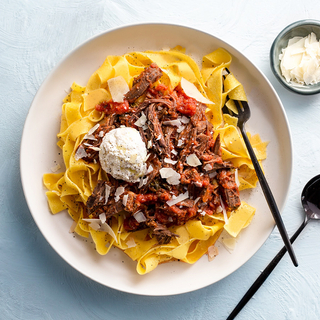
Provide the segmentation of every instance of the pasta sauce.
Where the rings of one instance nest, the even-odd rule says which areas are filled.
[[[66,168],[64,172],[45,174],[43,180],[46,187],[49,206],[53,214],[67,209],[74,222],[70,230],[84,237],[91,237],[99,254],[106,255],[113,246],[119,248],[137,263],[136,270],[141,275],[153,271],[160,263],[177,260],[192,264],[212,249],[224,228],[235,238],[241,230],[249,224],[256,209],[239,200],[239,189],[254,187],[257,182],[252,169],[246,165],[250,162],[245,146],[238,133],[234,120],[223,115],[221,109],[225,102],[226,93],[232,92],[235,100],[246,100],[244,90],[232,74],[228,75],[230,81],[224,81],[222,70],[230,67],[231,55],[221,48],[203,57],[201,73],[193,59],[178,48],[170,51],[128,53],[116,59],[108,57],[84,88],[74,83],[71,88],[73,92],[64,99],[58,145],[63,151]],[[131,127],[139,133],[148,154],[144,159],[143,173],[136,182],[122,180],[105,171],[100,162],[101,143],[108,133],[123,127]],[[262,161],[265,157],[265,144],[257,136],[252,143]],[[124,88],[130,84],[130,91],[117,90],[117,99],[111,99],[111,82],[118,84],[116,88]],[[136,162],[134,153],[127,160],[125,155],[121,161]],[[118,146],[122,151],[131,145]],[[240,183],[235,177],[239,171]],[[211,80],[221,77],[221,82]],[[183,79],[183,73],[189,80]],[[222,158],[225,153],[228,159]]]

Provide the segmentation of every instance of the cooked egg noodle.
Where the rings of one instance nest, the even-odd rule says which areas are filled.
[[[117,247],[125,252],[132,260],[137,261],[137,272],[142,275],[155,269],[158,264],[171,260],[178,260],[191,264],[201,258],[216,241],[222,231],[226,227],[223,214],[219,213],[212,216],[205,216],[197,220],[188,220],[184,226],[174,226],[169,229],[178,236],[165,245],[159,245],[155,237],[151,238],[148,229],[131,232],[125,231],[123,225],[124,217],[122,213],[113,216],[108,222],[116,236],[116,240],[107,232],[91,228],[89,223],[82,220],[84,207],[88,198],[92,193],[99,179],[103,179],[104,175],[98,163],[88,163],[81,159],[75,160],[75,152],[85,136],[92,127],[103,119],[104,114],[95,110],[95,105],[111,98],[107,82],[111,77],[122,76],[131,88],[134,77],[142,72],[144,68],[154,62],[165,72],[159,81],[164,84],[173,88],[179,84],[182,77],[194,84],[203,95],[214,103],[208,105],[207,115],[209,120],[215,127],[214,138],[220,133],[223,160],[230,160],[238,170],[240,190],[255,187],[257,182],[255,172],[243,141],[236,127],[236,119],[223,114],[221,109],[226,104],[231,109],[236,112],[232,99],[241,100],[246,100],[246,96],[242,86],[231,73],[224,77],[224,68],[229,68],[232,60],[231,55],[225,50],[220,48],[203,57],[203,62],[201,72],[193,59],[184,53],[184,49],[179,46],[169,51],[152,52],[134,52],[121,56],[108,56],[102,65],[90,78],[85,88],[73,82],[71,91],[66,97],[63,102],[58,145],[61,149],[65,166],[65,171],[60,173],[48,173],[43,176],[44,184],[48,190],[47,195],[50,211],[54,214],[66,209],[71,217],[76,223],[74,231],[85,238],[91,236],[96,246],[97,252],[102,255],[107,254],[112,246]],[[253,217],[255,209],[243,202],[241,206],[234,212],[228,212],[229,221],[227,230],[233,235],[237,235],[241,229],[247,226]],[[261,141],[259,135],[248,136],[260,162],[266,158],[266,149],[267,143]],[[134,241],[135,245],[128,247],[129,239]]]

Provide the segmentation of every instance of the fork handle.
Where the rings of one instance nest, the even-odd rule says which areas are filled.
[[[277,226],[281,236],[287,249],[293,263],[297,268],[298,263],[290,241],[287,233],[282,219],[275,200],[266,179],[261,167],[257,159],[250,142],[247,135],[246,131],[243,125],[239,127],[241,132],[248,151],[254,167],[262,189],[269,207]]]

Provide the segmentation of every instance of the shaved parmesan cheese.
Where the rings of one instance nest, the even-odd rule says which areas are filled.
[[[177,131],[178,133],[182,132],[185,128],[185,126],[182,126],[182,125],[178,127]]]
[[[149,150],[152,146],[152,142],[150,139],[147,143],[147,147]]]
[[[99,215],[99,219],[88,219],[84,218],[81,220],[88,222],[89,222],[89,226],[96,231],[102,231],[106,232],[111,235],[116,242],[117,242],[117,239],[115,234],[111,227],[104,221],[106,221],[106,217],[105,213],[103,213]],[[103,221],[105,222],[102,222]]]
[[[235,182],[238,188],[239,188],[240,184],[238,174],[238,169],[235,169]]]
[[[58,171],[61,167],[60,164],[57,163],[55,166],[51,167],[51,171],[54,173]]]
[[[185,117],[187,116],[181,116],[183,117],[179,120],[183,123],[186,124],[190,122],[190,118]]]
[[[111,187],[109,185],[105,184],[105,205],[107,204],[111,189]]]
[[[84,137],[83,139],[92,140],[96,141],[97,140],[93,134],[91,134],[87,133]]]
[[[143,185],[144,181],[143,177],[141,177],[139,183],[138,188],[141,188]]]
[[[121,186],[117,188],[115,192],[115,201],[118,202],[120,198],[120,195],[124,193],[125,189],[125,188]]]
[[[199,197],[197,197],[194,202],[195,205],[201,198]]]
[[[222,196],[218,196],[220,197],[220,203],[222,210],[224,218],[225,224],[225,225],[228,224],[229,221],[228,218],[225,206],[221,197]]]
[[[100,231],[108,232],[107,233],[116,241],[114,242],[118,242],[115,234],[113,230],[109,225],[110,224],[105,223],[101,225]]]
[[[189,155],[186,159],[187,164],[194,167],[198,166],[202,164],[198,157],[194,154],[190,154],[192,155]]]
[[[203,96],[195,85],[184,78],[181,78],[181,87],[187,96],[193,98],[199,102],[207,104],[214,104],[213,102]]]
[[[77,221],[73,221],[73,222],[69,230],[69,233],[73,233],[74,232],[77,225]]]
[[[123,102],[124,100],[124,95],[129,91],[129,87],[125,80],[122,76],[117,76],[119,77],[112,78],[107,81],[110,93],[114,102]]]
[[[320,82],[320,41],[317,41],[316,36],[313,32],[304,38],[300,37],[295,37],[289,40],[287,48],[283,48],[281,53],[279,56],[281,73],[285,78],[288,83],[292,81],[302,85],[307,84],[305,85],[314,84]]]
[[[163,125],[168,125],[180,127],[181,125],[181,121],[177,119],[173,120],[171,120],[165,121],[163,123]]]
[[[140,211],[135,212],[133,215],[133,216],[139,224],[140,223],[145,222],[147,220],[145,216],[142,211],[138,210]]]
[[[128,198],[128,194],[125,194],[123,197],[122,202],[124,207],[126,207],[127,202]]]
[[[100,126],[99,122],[98,124],[97,124],[89,130],[87,134],[90,135],[92,135]]]
[[[171,149],[171,153],[175,155],[178,155],[178,152],[177,151],[173,149],[172,151]]]
[[[95,151],[98,151],[98,153],[101,149],[98,147],[90,146],[89,148]]]
[[[213,178],[217,176],[217,172],[215,171],[210,173],[209,174],[209,178]]]
[[[189,198],[189,195],[187,190],[185,193],[177,195],[179,196],[174,198],[172,196],[172,199],[167,201],[168,206],[171,206],[176,204],[180,202]]]
[[[180,174],[171,168],[161,168],[159,171],[161,178],[166,179],[169,184],[174,185],[178,185],[180,182]]]
[[[76,152],[74,157],[76,161],[77,161],[88,156],[88,155],[84,148],[78,148]]]
[[[136,246],[136,244],[133,237],[129,237],[126,242],[127,248],[131,248]]]
[[[221,241],[222,243],[229,253],[232,253],[233,252],[235,248],[237,243],[236,238],[229,237],[231,238],[225,238]]]
[[[150,164],[147,170],[146,174],[148,174],[152,172],[153,170],[153,166]]]
[[[179,173],[176,172],[173,176],[169,177],[166,179],[169,184],[174,185],[179,185],[180,183],[180,177],[181,177]]]
[[[238,239],[229,235],[227,231],[223,230],[218,240],[225,248],[230,254],[233,252],[236,247],[237,241]]]
[[[214,260],[214,259],[219,253],[218,248],[216,246],[212,245],[213,246],[208,247],[208,259],[210,262]]]
[[[147,176],[146,178],[141,177],[139,183],[138,188],[140,188],[146,184],[148,180]]]
[[[207,164],[202,168],[206,171],[208,171],[212,169],[212,164],[208,164],[210,163]]]
[[[96,219],[97,221],[94,221],[90,223],[90,227],[96,231],[98,231],[100,228],[101,227],[98,221],[99,221],[101,221]]]
[[[177,163],[177,161],[172,160],[169,158],[165,158],[164,161],[165,162],[173,165]]]
[[[179,139],[177,143],[178,148],[179,147],[182,146],[184,142],[183,141],[182,139]]]
[[[147,119],[144,113],[142,111],[141,113],[142,114],[141,116],[134,124],[139,127],[143,127],[146,123]]]
[[[99,218],[102,224],[106,222],[106,214],[105,213],[101,213],[99,216]]]
[[[90,223],[98,222],[99,224],[100,220],[101,219],[94,219],[86,218],[82,218],[83,221]]]
[[[169,177],[173,175],[176,172],[171,168],[162,168],[159,170],[161,177],[162,178],[164,179]]]
[[[191,120],[184,116],[181,118],[180,116],[178,119],[165,121],[162,123],[165,125],[176,126],[178,128],[177,131],[179,133],[183,131],[185,127],[182,123],[187,123]]]

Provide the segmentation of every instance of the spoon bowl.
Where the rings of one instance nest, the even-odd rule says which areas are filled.
[[[302,192],[301,199],[302,205],[304,209],[306,214],[306,218],[310,219],[314,219],[316,220],[320,219],[320,175],[313,177],[308,183],[307,183]]]

